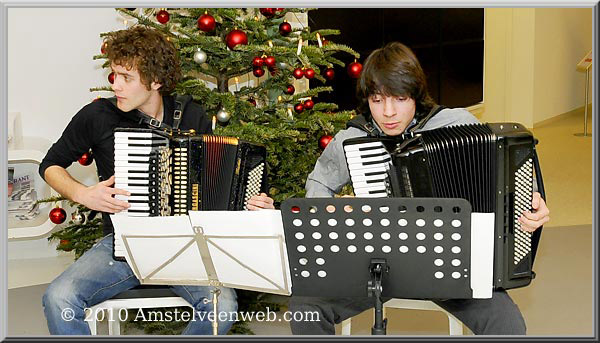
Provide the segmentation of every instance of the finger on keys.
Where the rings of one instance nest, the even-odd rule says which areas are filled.
[[[106,186],[110,186],[114,184],[115,182],[115,175],[112,175],[110,178],[104,181],[101,181],[100,183]]]
[[[117,188],[111,188],[111,193],[115,195],[124,195],[129,196],[132,194],[128,191],[123,189]]]

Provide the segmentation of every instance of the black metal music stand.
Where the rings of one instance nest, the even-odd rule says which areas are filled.
[[[375,322],[372,334],[385,334],[386,324],[382,314],[383,306],[382,297],[428,299],[472,298],[471,277],[471,205],[464,199],[418,198],[295,198],[284,201],[281,207],[290,268],[292,276],[292,294],[298,296],[337,297],[355,297],[373,296],[375,305]]]

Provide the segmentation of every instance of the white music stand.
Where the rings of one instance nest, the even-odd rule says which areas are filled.
[[[168,285],[193,285],[236,288],[285,295],[291,295],[291,280],[280,210],[262,210],[260,211],[190,211],[188,216],[158,217],[132,217],[115,215],[111,216],[116,237],[122,237],[126,252],[125,258],[141,284]],[[213,296],[213,304],[216,318],[216,300]],[[213,323],[213,333],[217,328],[216,319]]]

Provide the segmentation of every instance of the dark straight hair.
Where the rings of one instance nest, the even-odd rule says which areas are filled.
[[[358,112],[370,120],[371,116],[368,104],[368,98],[376,93],[386,96],[407,96],[415,100],[416,106],[415,118],[419,120],[427,114],[435,104],[428,92],[426,77],[418,60],[412,50],[400,42],[392,42],[372,52],[365,61],[360,77],[357,83],[357,96],[359,101]]]

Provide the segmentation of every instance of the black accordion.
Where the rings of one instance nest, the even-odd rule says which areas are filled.
[[[162,216],[187,215],[188,211],[217,210],[245,210],[251,197],[267,190],[266,151],[264,146],[254,144],[232,137],[209,135],[195,135],[193,131],[182,131],[170,133],[161,130],[117,128],[114,133],[115,159],[115,187],[129,191],[131,196],[118,195],[114,197],[129,202],[129,208],[116,214],[130,216]],[[115,242],[115,257],[120,256],[121,242]]]
[[[343,144],[353,188],[356,197],[407,197],[464,198],[470,202],[473,212],[495,213],[494,276],[494,287],[505,289],[527,286],[535,276],[532,268],[541,233],[541,227],[532,234],[521,229],[518,219],[523,211],[530,210],[535,181],[540,192],[544,198],[543,183],[535,146],[537,142],[530,132],[522,125],[514,123],[496,123],[492,124],[466,124],[407,134],[396,137],[365,137],[346,140]]]

